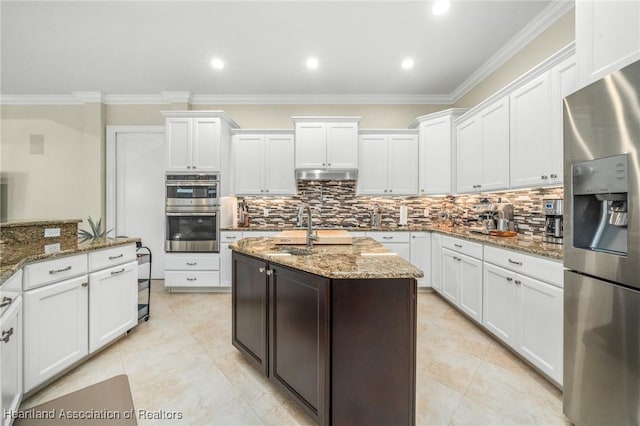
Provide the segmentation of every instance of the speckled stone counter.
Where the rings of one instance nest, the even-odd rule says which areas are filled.
[[[563,244],[543,243],[540,237],[532,237],[521,235],[510,237],[504,237],[490,236],[478,233],[472,232],[467,228],[463,227],[444,227],[417,225],[408,225],[410,226],[387,227],[331,228],[332,229],[342,229],[353,232],[381,231],[384,232],[435,232],[450,236],[479,242],[496,246],[507,249],[515,250],[559,260],[563,260]],[[250,227],[240,227],[223,229],[230,231],[280,231],[292,229],[301,229],[296,227],[258,226],[252,226]],[[317,229],[328,229],[320,227]]]
[[[280,250],[285,246],[275,244],[274,240],[270,238],[245,238],[229,246],[232,250],[286,266],[328,278],[347,279],[392,278],[420,278],[424,273],[399,256],[391,252],[380,244],[369,238],[354,238],[352,245],[315,245],[311,255],[292,255]]]
[[[17,262],[0,267],[0,286],[26,263],[36,261],[59,257],[96,250],[139,242],[141,238],[107,238],[82,242],[76,242],[75,246],[59,252],[47,254],[42,253],[34,254],[27,254]]]

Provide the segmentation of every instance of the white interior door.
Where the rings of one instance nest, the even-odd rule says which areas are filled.
[[[115,167],[107,167],[115,171],[115,194],[108,197],[107,203],[116,205],[108,207],[108,212],[115,212],[115,223],[109,221],[114,229],[114,234],[141,238],[143,245],[149,247],[152,252],[152,278],[162,279],[164,268],[164,197],[164,127],[154,128],[145,127],[140,129],[116,131],[112,149],[115,149]]]

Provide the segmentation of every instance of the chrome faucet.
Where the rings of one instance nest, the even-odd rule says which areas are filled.
[[[313,236],[312,223],[312,217],[311,208],[308,204],[304,204],[303,207],[306,212],[307,216],[307,228],[306,239],[307,237],[306,248],[307,250],[311,250],[313,246],[313,241],[317,240],[318,238],[317,234]]]

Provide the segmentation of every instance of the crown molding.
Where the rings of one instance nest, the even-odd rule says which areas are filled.
[[[408,127],[412,129],[416,128],[424,121],[447,116],[451,116],[454,120],[458,117],[466,113],[470,109],[466,108],[451,108],[444,110],[440,111],[417,117],[410,123]]]
[[[161,94],[166,99],[165,103],[191,103],[191,93],[187,91],[162,91]]]
[[[450,95],[341,95],[337,94],[317,95],[293,94],[295,95],[231,95],[193,95],[191,99],[191,105],[235,105],[250,104],[254,105],[303,104],[343,104],[439,104],[449,104],[451,100]]]
[[[529,23],[510,40],[497,52],[482,65],[450,94],[452,104],[458,101],[478,84],[488,77],[507,61],[538,36],[551,25],[574,7],[574,0],[555,0],[542,11]]]
[[[80,103],[103,103],[104,101],[103,97],[101,92],[95,91],[74,91],[71,95],[79,99]]]

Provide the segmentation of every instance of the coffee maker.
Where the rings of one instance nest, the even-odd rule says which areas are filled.
[[[561,244],[563,243],[563,199],[545,199],[543,202],[543,211],[545,215],[545,221],[544,234],[542,240],[546,242]]]

